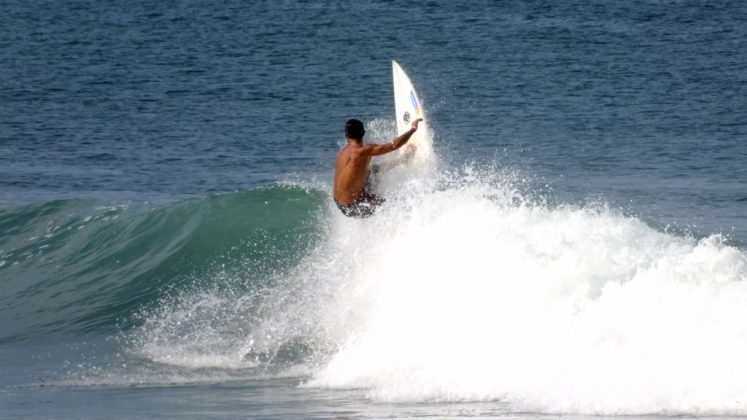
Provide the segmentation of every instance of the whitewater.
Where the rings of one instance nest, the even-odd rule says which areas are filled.
[[[222,272],[225,288],[190,289],[142,314],[145,322],[127,337],[129,351],[157,363],[192,369],[220,369],[263,377],[298,377],[301,388],[361,390],[371,401],[391,403],[442,403],[492,401],[506,405],[509,412],[563,413],[614,415],[746,415],[747,366],[742,361],[747,349],[747,308],[747,255],[718,233],[701,238],[664,231],[600,202],[582,205],[550,202],[546,196],[529,191],[516,171],[471,163],[455,169],[435,161],[414,170],[398,168],[382,177],[379,187],[388,200],[374,218],[360,220],[343,217],[328,199],[314,218],[321,231],[297,263],[271,274],[249,293],[232,286],[231,274]],[[384,141],[394,130],[379,120],[367,127],[374,141]],[[306,187],[329,192],[327,185]]]

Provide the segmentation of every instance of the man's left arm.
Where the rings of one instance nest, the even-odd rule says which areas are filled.
[[[394,151],[406,144],[413,134],[417,131],[418,125],[423,119],[419,118],[413,122],[411,129],[401,135],[389,143],[383,144],[372,144],[364,145],[363,150],[364,154],[370,156],[377,156],[389,153]]]

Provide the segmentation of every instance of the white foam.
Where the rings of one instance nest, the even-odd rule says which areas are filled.
[[[315,261],[307,261],[303,271],[325,291],[312,302],[323,332],[337,347],[329,361],[314,376],[307,386],[365,388],[374,400],[400,402],[502,400],[519,410],[612,414],[668,413],[705,414],[747,414],[747,323],[747,257],[740,250],[724,245],[718,234],[699,241],[664,234],[635,219],[605,208],[555,207],[525,203],[511,187],[465,175],[456,182],[403,183],[376,217],[362,222],[335,215],[324,253],[336,268],[315,273]]]
[[[240,369],[256,366],[253,362],[245,359],[240,347],[243,337],[240,324],[241,316],[240,312],[244,305],[244,299],[230,294],[222,294],[206,291],[202,293],[185,293],[173,301],[165,302],[154,312],[148,314],[145,323],[133,339],[135,352],[156,362],[196,369],[205,368]]]

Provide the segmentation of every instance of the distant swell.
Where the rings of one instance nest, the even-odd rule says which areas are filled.
[[[219,280],[214,273],[250,266],[254,274],[276,270],[295,259],[313,239],[314,221],[325,201],[322,192],[291,186],[272,186],[248,191],[191,199],[164,205],[137,203],[105,203],[88,200],[65,200],[0,211],[0,275],[3,281],[0,296],[0,342],[40,339],[57,334],[111,333],[117,326],[127,328],[132,322],[132,314],[149,303],[155,303],[164,292]]]

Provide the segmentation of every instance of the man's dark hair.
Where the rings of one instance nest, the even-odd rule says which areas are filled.
[[[364,124],[359,120],[355,119],[351,119],[346,122],[345,128],[345,133],[346,137],[358,140],[362,139],[365,133]]]

